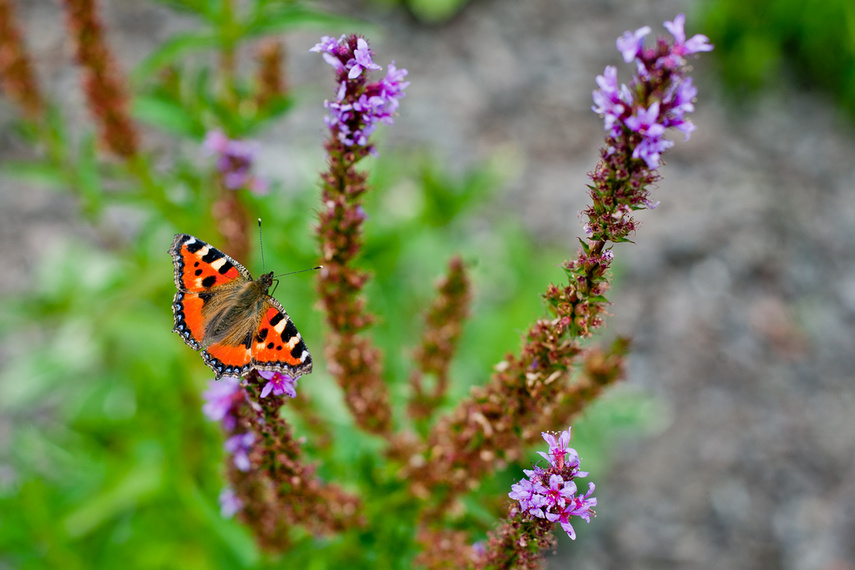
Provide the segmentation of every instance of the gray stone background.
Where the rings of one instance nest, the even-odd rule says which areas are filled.
[[[697,62],[695,78],[700,89],[695,134],[667,156],[663,182],[652,194],[662,205],[642,215],[636,243],[615,249],[623,276],[614,293],[609,331],[634,336],[627,386],[658,398],[662,405],[659,431],[623,442],[608,477],[598,480],[599,513],[582,541],[564,543],[549,568],[654,568],[851,570],[855,566],[855,385],[852,381],[855,358],[855,141],[851,125],[824,95],[800,92],[785,84],[736,111],[724,104],[708,57]],[[365,18],[379,26],[370,36],[381,64],[392,57],[411,74],[404,109],[385,144],[426,145],[459,171],[499,152],[515,157],[516,174],[509,179],[505,206],[517,210],[538,240],[565,243],[572,252],[581,227],[576,213],[584,207],[586,174],[595,162],[602,122],[590,110],[594,78],[608,64],[620,63],[613,41],[621,32],[648,24],[662,34],[661,22],[686,11],[690,35],[698,31],[691,3],[680,0],[476,0],[444,27],[423,27],[400,13],[381,13],[367,4],[330,0],[320,5]],[[7,270],[0,274],[0,294],[23,289],[33,277],[34,258],[71,235],[86,235],[70,198],[0,180],[0,255]],[[79,126],[87,122],[58,4],[47,0],[17,1],[42,83],[62,99]],[[133,0],[101,0],[111,42],[127,70],[172,33],[193,23],[158,6]],[[315,149],[322,136],[315,108],[303,107],[265,135],[261,168],[273,177],[313,177],[317,171]],[[325,85],[327,71],[304,51],[317,40],[318,32],[288,35],[290,80],[296,85]],[[25,154],[7,131],[11,110],[0,103],[0,159]]]

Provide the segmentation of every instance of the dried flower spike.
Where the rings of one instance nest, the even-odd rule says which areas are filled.
[[[625,342],[615,343],[602,374],[588,374],[579,381],[571,382],[571,371],[583,351],[580,341],[602,325],[608,304],[609,268],[614,258],[610,243],[625,242],[637,226],[631,215],[632,211],[656,206],[650,202],[647,188],[659,178],[652,165],[660,165],[660,155],[668,145],[660,138],[666,127],[688,133],[691,129],[685,115],[691,110],[695,90],[686,74],[686,56],[713,49],[702,35],[685,40],[682,15],[665,24],[674,36],[674,44],[660,38],[654,48],[644,49],[645,28],[624,35],[617,43],[622,53],[636,59],[636,72],[630,86],[617,86],[616,69],[610,67],[598,78],[599,90],[594,92],[595,110],[605,117],[606,143],[594,172],[590,188],[591,204],[585,211],[587,240],[582,240],[577,257],[563,264],[568,281],[564,286],[549,285],[544,297],[552,317],[539,320],[528,329],[520,356],[508,355],[486,386],[478,388],[449,415],[439,420],[430,433],[418,459],[411,461],[406,475],[417,497],[427,489],[442,488],[447,494],[428,510],[427,517],[441,516],[443,507],[502,462],[519,458],[532,433],[544,419],[573,417],[607,385],[622,377]]]
[[[374,150],[369,138],[379,121],[390,123],[407,83],[402,81],[407,72],[390,65],[386,77],[378,82],[368,83],[368,71],[380,68],[373,61],[368,42],[352,34],[335,40],[326,36],[310,51],[322,53],[325,61],[334,67],[338,84],[335,101],[324,103],[330,113],[325,120],[331,135],[325,145],[329,158],[329,170],[322,174],[322,209],[317,230],[324,268],[319,275],[319,291],[330,332],[327,353],[330,371],[344,391],[346,402],[359,427],[374,433],[389,434],[391,429],[391,413],[388,390],[381,376],[382,358],[380,351],[361,333],[374,319],[366,313],[361,293],[369,275],[351,265],[362,246],[362,224],[366,218],[361,196],[367,191],[366,174],[356,170],[355,164]]]
[[[95,0],[63,0],[66,10],[68,29],[75,43],[77,60],[83,71],[84,89],[90,110],[99,124],[101,141],[110,151],[122,158],[130,159],[139,153],[139,135],[129,113],[129,102],[126,87],[116,62],[106,43],[103,28],[96,10]]]
[[[0,87],[5,95],[20,106],[29,119],[35,119],[41,116],[45,105],[39,90],[20,32],[16,26],[14,10],[10,0],[0,0]]]

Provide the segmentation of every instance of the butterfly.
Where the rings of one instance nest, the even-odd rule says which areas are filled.
[[[312,359],[300,334],[280,303],[267,293],[273,282],[273,272],[266,273],[256,279],[237,261],[210,245],[188,234],[176,234],[169,252],[173,258],[175,283],[178,290],[173,301],[174,329],[191,348],[199,350],[206,364],[215,372],[217,381],[225,375],[239,377],[244,376],[253,370],[277,371],[292,377],[311,373]]]

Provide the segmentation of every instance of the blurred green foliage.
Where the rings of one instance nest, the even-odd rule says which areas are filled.
[[[200,165],[199,142],[206,131],[219,126],[234,138],[247,137],[287,113],[293,103],[287,95],[262,108],[237,103],[251,95],[251,78],[236,76],[224,92],[213,68],[186,62],[190,53],[230,50],[266,34],[319,23],[339,27],[343,21],[296,3],[258,0],[243,12],[231,13],[220,0],[162,0],[166,4],[199,16],[199,28],[170,38],[132,73],[135,117],[181,140],[167,167],[154,169],[148,156],[128,165],[99,159],[94,134],[72,135],[58,110],[40,125],[21,124],[20,135],[44,150],[37,159],[4,163],[4,176],[72,193],[98,240],[75,240],[41,258],[32,288],[0,303],[0,332],[8,357],[0,376],[0,568],[129,568],[408,568],[414,552],[414,501],[383,459],[380,443],[355,429],[336,386],[323,367],[323,329],[312,278],[303,275],[284,278],[276,292],[315,354],[315,373],[300,380],[299,391],[311,397],[329,423],[334,445],[325,451],[306,441],[307,460],[319,462],[319,474],[363,495],[369,527],[327,540],[295,533],[295,547],[280,559],[261,554],[246,528],[220,516],[217,497],[223,486],[223,433],[203,417],[201,394],[213,374],[172,331],[173,268],[167,250],[175,232],[187,232],[217,244],[211,211],[214,182],[213,164]],[[555,249],[535,241],[501,205],[500,193],[509,160],[499,157],[459,177],[448,176],[437,160],[384,149],[380,158],[365,161],[372,174],[362,263],[374,276],[367,290],[370,311],[380,318],[372,333],[385,352],[385,373],[392,392],[398,425],[403,425],[411,351],[418,344],[422,313],[433,297],[433,284],[453,254],[460,252],[471,270],[476,300],[453,369],[449,408],[473,386],[487,381],[492,365],[517,348],[526,326],[544,312],[539,296],[549,281],[564,277],[559,265],[576,247],[571,243]],[[241,192],[241,202],[253,217],[264,218],[265,266],[283,272],[311,267],[318,260],[313,229],[318,187],[275,187],[264,197]],[[575,444],[590,466],[603,463],[602,437],[614,425],[638,425],[645,414],[631,395],[592,415],[592,429]],[[482,534],[489,528],[517,470],[497,474],[464,502],[469,511],[459,524]],[[112,225],[104,214],[120,208],[130,227]],[[261,266],[258,250],[241,261],[257,276]],[[297,435],[309,433],[286,405],[283,412],[296,426]],[[317,147],[318,171],[325,158]]]
[[[379,7],[396,8],[402,8],[408,12],[412,17],[422,23],[430,25],[440,25],[450,20],[468,5],[471,0],[373,0],[373,4]]]
[[[760,0],[749,2],[738,0],[707,0],[702,6],[702,23],[699,27],[716,46],[714,53],[720,64],[719,68],[726,85],[738,96],[746,95],[760,87],[778,85],[785,74],[801,87],[818,88],[830,92],[851,115],[855,116],[855,3],[850,0],[827,0],[806,2],[798,0]]]

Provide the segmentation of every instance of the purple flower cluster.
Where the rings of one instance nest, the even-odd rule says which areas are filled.
[[[674,128],[684,133],[687,139],[695,127],[684,115],[694,110],[693,100],[697,93],[691,79],[684,76],[686,64],[685,57],[714,49],[706,36],[698,34],[687,40],[684,31],[685,16],[680,14],[671,21],[665,22],[664,26],[674,37],[673,45],[661,38],[657,40],[655,47],[644,48],[644,37],[652,31],[646,26],[632,32],[626,31],[615,43],[627,63],[636,60],[637,71],[630,88],[624,84],[618,85],[617,70],[614,66],[607,66],[603,74],[596,78],[599,89],[593,92],[594,111],[604,117],[605,129],[612,138],[618,139],[624,135],[624,130],[638,135],[640,139],[633,149],[632,158],[644,160],[650,169],[658,169],[661,153],[673,146],[673,142],[662,138],[668,128]]]
[[[373,62],[370,48],[364,38],[343,35],[339,40],[326,36],[309,51],[322,53],[324,60],[336,70],[339,85],[335,101],[325,101],[324,105],[329,111],[324,122],[340,142],[346,146],[368,147],[368,138],[380,123],[392,124],[400,99],[409,83],[404,80],[408,72],[404,69],[397,69],[393,62],[388,65],[386,76],[378,82],[368,83],[364,71],[382,68]]]
[[[549,452],[539,452],[549,463],[547,470],[536,465],[530,470],[524,470],[527,478],[513,485],[508,497],[519,502],[521,511],[531,516],[559,523],[571,539],[575,539],[576,535],[570,521],[571,517],[578,517],[588,522],[594,512],[591,508],[597,505],[597,499],[591,496],[595,488],[594,483],[589,483],[588,492],[584,494],[578,493],[574,479],[587,477],[588,473],[579,470],[580,460],[578,454],[574,449],[569,447],[570,437],[570,427],[556,436],[543,432],[543,438],[549,445]]]
[[[227,433],[231,434],[224,444],[225,450],[232,455],[232,460],[237,468],[242,471],[247,471],[250,467],[249,452],[255,439],[254,434],[250,432],[234,434],[237,427],[237,406],[246,401],[246,394],[241,387],[239,378],[225,376],[219,381],[211,381],[208,389],[202,394],[204,401],[202,409],[204,414],[212,421],[220,421]]]
[[[245,400],[245,394],[240,385],[240,378],[225,376],[219,381],[211,380],[208,389],[202,393],[204,403],[202,407],[203,412],[208,419],[212,421],[222,422],[224,429],[228,432],[232,432],[237,425],[236,406]]]
[[[252,167],[260,145],[254,141],[229,139],[221,130],[215,129],[207,134],[203,143],[203,148],[211,155],[217,157],[216,167],[224,186],[230,190],[247,189],[257,194],[266,194],[269,190],[267,182],[252,173]]]

